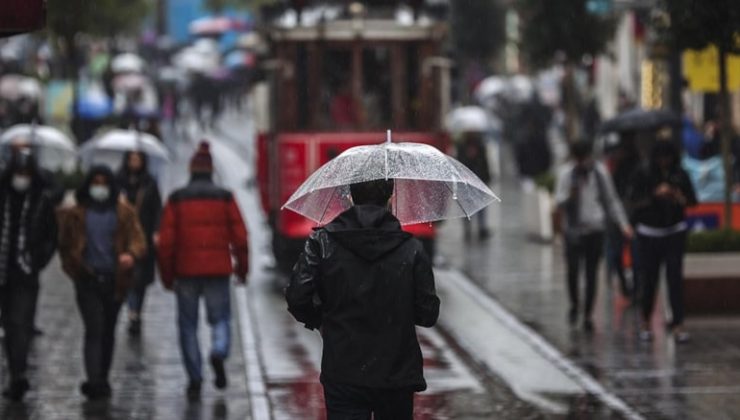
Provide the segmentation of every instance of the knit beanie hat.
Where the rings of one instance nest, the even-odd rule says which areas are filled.
[[[205,141],[201,141],[196,151],[191,160],[190,165],[190,169],[191,173],[212,173],[213,169],[213,165],[212,158],[210,152],[209,144]]]

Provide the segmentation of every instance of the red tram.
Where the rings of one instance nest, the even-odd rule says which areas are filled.
[[[270,58],[263,62],[267,69],[266,85],[257,88],[256,113],[264,116],[258,139],[257,175],[263,207],[268,215],[273,231],[273,246],[279,267],[290,268],[316,223],[292,212],[279,210],[281,206],[310,174],[349,147],[384,142],[386,129],[393,129],[395,139],[431,144],[445,151],[449,138],[442,128],[442,119],[449,107],[449,61],[440,55],[447,28],[443,22],[401,22],[392,18],[354,17],[321,20],[314,25],[298,25],[291,27],[272,25],[263,32],[270,47]],[[436,228],[431,224],[405,226],[407,230],[422,240],[432,253]]]

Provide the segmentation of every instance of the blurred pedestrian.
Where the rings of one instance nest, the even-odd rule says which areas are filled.
[[[620,133],[619,142],[608,150],[608,166],[610,170],[616,192],[631,222],[632,208],[628,197],[635,174],[640,166],[640,157],[636,145],[634,132]],[[607,270],[609,281],[615,274],[619,282],[620,291],[625,298],[637,298],[638,290],[638,280],[633,269],[631,278],[632,284],[628,283],[628,273],[623,261],[625,245],[630,242],[625,240],[621,227],[611,219],[607,228],[606,251]],[[634,257],[632,263],[634,269],[636,260]]]
[[[27,360],[33,335],[34,323],[39,287],[39,273],[47,266],[55,251],[57,230],[52,203],[46,193],[45,185],[33,156],[27,149],[13,154],[8,168],[0,178],[0,304],[2,308],[2,323],[5,331],[4,344],[10,378],[8,386],[3,393],[6,398],[17,401],[21,401],[30,387],[26,376]]]
[[[119,197],[113,172],[105,166],[96,166],[91,169],[83,183],[76,192],[76,205],[60,211],[59,246],[63,270],[75,283],[77,304],[85,327],[84,342],[84,362],[87,379],[81,386],[81,391],[87,398],[92,400],[110,397],[111,389],[108,379],[113,357],[118,312],[127,294],[136,261],[146,254],[146,241],[134,209]]]
[[[490,184],[492,178],[489,166],[487,150],[482,133],[469,131],[462,133],[463,137],[461,141],[457,146],[457,159],[467,167],[486,184]],[[476,216],[478,223],[478,234],[480,239],[487,239],[490,235],[486,216],[487,212],[483,208]],[[464,232],[466,241],[471,238],[471,220],[464,220]]]
[[[247,231],[232,193],[216,186],[212,181],[213,165],[208,143],[202,142],[190,162],[191,181],[187,186],[176,191],[169,197],[163,213],[160,232],[158,255],[161,278],[164,286],[176,293],[178,308],[178,323],[181,351],[189,379],[187,394],[192,401],[200,397],[202,379],[201,356],[198,340],[198,313],[200,297],[204,297],[208,321],[212,329],[212,344],[210,362],[215,374],[214,384],[219,390],[228,386],[224,363],[229,354],[231,338],[230,288],[228,283],[233,272],[243,285],[249,269]]]
[[[414,326],[431,327],[437,322],[440,301],[436,295],[432,266],[420,242],[402,230],[399,222],[388,209],[394,187],[393,180],[379,180],[350,185],[354,206],[311,235],[295,267],[285,295],[290,313],[308,328],[320,330],[324,345],[321,373],[328,419],[369,419],[373,414],[375,419],[413,419],[413,393],[426,390],[422,357]]]
[[[649,324],[654,309],[661,267],[665,266],[672,317],[669,327],[678,342],[686,341],[690,336],[683,329],[684,310],[683,293],[683,260],[688,226],[686,220],[685,209],[697,203],[695,192],[688,175],[681,166],[678,148],[670,141],[657,141],[652,148],[649,163],[636,174],[631,198],[635,211],[635,219],[641,265],[641,277],[644,283],[644,295],[642,303],[643,320],[640,336],[643,340],[650,340],[652,336]]]
[[[580,141],[571,145],[571,160],[562,166],[558,174],[555,199],[563,218],[568,287],[570,306],[568,320],[572,326],[578,322],[580,308],[579,275],[581,264],[585,264],[585,277],[586,281],[585,304],[583,308],[583,328],[587,331],[593,331],[592,311],[596,294],[598,266],[604,246],[604,233],[609,219],[619,225],[624,236],[630,239],[634,234],[616,192],[610,175],[604,165],[593,159],[590,143]]]
[[[155,179],[148,173],[148,161],[145,153],[138,151],[131,151],[124,155],[122,167],[118,177],[118,181],[122,194],[135,209],[146,238],[147,246],[147,253],[138,261],[134,271],[133,283],[128,295],[128,315],[129,319],[128,330],[129,335],[136,337],[141,335],[142,313],[147,288],[153,282],[155,275],[155,235],[159,228],[162,206],[159,188]]]

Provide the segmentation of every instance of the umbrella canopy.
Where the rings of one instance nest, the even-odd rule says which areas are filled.
[[[145,63],[143,59],[137,55],[132,53],[125,53],[115,56],[111,62],[111,70],[115,73],[122,73],[131,72],[136,73],[143,72],[145,67]]]
[[[84,119],[96,120],[105,118],[111,114],[112,110],[112,102],[102,89],[98,88],[92,88],[80,96],[76,104],[76,108],[77,116]]]
[[[42,95],[42,88],[41,84],[37,79],[30,77],[24,77],[19,83],[18,88],[18,92],[19,96],[31,99],[36,100],[40,99]]]
[[[468,217],[499,199],[480,179],[461,163],[431,146],[417,143],[393,143],[389,141],[384,144],[352,147],[324,165],[308,178],[288,200],[283,207],[294,211],[320,224],[327,223],[352,206],[349,185],[356,183],[382,179],[395,179],[395,188],[392,203],[392,211],[402,224],[422,223],[458,217]]]
[[[140,151],[144,153],[152,160],[163,162],[169,161],[169,152],[155,136],[145,133],[133,130],[114,129],[103,134],[87,143],[81,148],[80,153],[84,163],[88,164],[97,160],[95,155],[107,156],[115,156],[119,159],[114,163],[117,165],[123,153],[130,151]]]
[[[219,60],[219,56],[217,51],[206,51],[203,49],[200,50],[190,46],[174,57],[173,63],[176,67],[187,71],[199,73],[206,73],[215,69],[218,68]]]
[[[611,119],[603,123],[600,128],[600,132],[609,132],[642,131],[656,129],[662,126],[676,124],[680,123],[680,117],[668,110],[648,110],[639,108],[635,108],[622,113]]]
[[[0,80],[0,97],[10,100],[14,100],[18,99],[21,95],[20,85],[25,78],[25,76],[18,75],[14,74],[4,75]]]
[[[446,121],[446,125],[449,131],[454,133],[471,132],[488,132],[492,127],[492,120],[483,108],[476,106],[463,106],[455,109],[448,114]]]
[[[75,144],[70,137],[61,131],[53,127],[36,125],[20,124],[11,127],[0,136],[0,145],[3,149],[11,147],[15,145],[27,145],[34,149],[38,157],[39,165],[44,168],[53,171],[63,168],[69,168],[75,164],[77,151]]]
[[[508,84],[505,78],[498,76],[490,76],[479,83],[475,90],[474,95],[477,101],[481,104],[490,108],[497,106],[499,101],[498,98],[506,93],[508,86]]]
[[[189,32],[194,35],[221,34],[230,30],[231,30],[231,20],[225,17],[204,17],[191,22],[188,26]]]
[[[120,92],[125,92],[140,89],[149,84],[150,82],[149,78],[140,74],[123,74],[115,77],[112,82],[114,90]]]

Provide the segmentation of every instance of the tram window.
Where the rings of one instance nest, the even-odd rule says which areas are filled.
[[[363,55],[363,96],[361,100],[363,108],[366,127],[372,129],[380,129],[392,126],[392,87],[390,50],[386,47],[364,48]]]
[[[360,111],[352,94],[352,67],[351,52],[347,50],[327,50],[322,63],[322,82],[325,88],[321,91],[329,93],[320,100],[322,109],[320,113],[324,118],[321,122],[322,126],[338,129],[356,128],[359,124]]]

